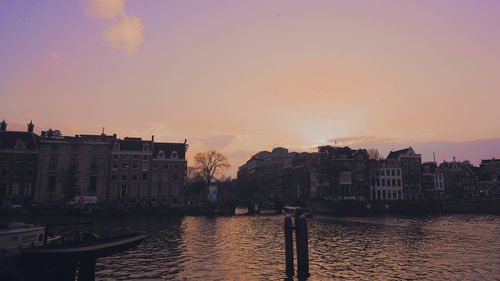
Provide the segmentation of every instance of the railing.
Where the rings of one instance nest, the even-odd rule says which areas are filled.
[[[93,222],[78,222],[76,223],[67,223],[51,224],[45,225],[45,229],[43,245],[47,245],[47,239],[50,234],[52,236],[60,233],[61,237],[57,241],[64,243],[66,237],[70,238],[73,237],[73,242],[78,242],[82,240],[79,233],[88,233],[90,236],[93,226]],[[76,229],[68,231],[69,226],[75,226]],[[87,231],[83,231],[87,228]]]

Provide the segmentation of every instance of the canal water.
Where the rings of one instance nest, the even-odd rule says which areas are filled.
[[[500,216],[478,215],[437,215],[433,216],[317,217],[309,219],[310,280],[329,280],[333,279],[362,280],[400,279],[423,280],[500,280]],[[119,254],[98,260],[95,280],[282,280],[286,278],[284,271],[284,254],[283,215],[265,216],[197,217],[150,217],[104,218],[95,220],[95,230],[105,236],[131,231],[146,231],[149,237],[140,246]]]

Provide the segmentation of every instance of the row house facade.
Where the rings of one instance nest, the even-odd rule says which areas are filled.
[[[436,162],[426,162],[422,164],[422,190],[424,194],[424,200],[440,200],[444,199],[445,192],[444,177],[443,173],[440,170]]]
[[[374,161],[372,167],[375,171],[373,174],[371,184],[371,199],[374,200],[391,201],[396,200],[400,200],[404,199],[403,180],[401,167],[399,163],[396,159],[383,159],[385,160]]]
[[[143,140],[140,138],[124,138],[113,143],[111,154],[111,158],[110,187],[108,197],[110,201],[117,201],[144,204],[160,205],[173,204],[183,204],[185,201],[184,184],[186,180],[187,165],[185,159],[187,143],[164,143],[154,142],[154,137],[150,140]]]
[[[116,135],[86,135],[64,136],[57,130],[49,130],[47,131],[42,131],[40,139],[40,154],[38,167],[39,183],[36,196],[36,201],[45,204],[63,204],[77,195],[86,196],[97,196],[98,200],[102,201],[107,198],[107,194],[109,174],[109,152],[112,144],[116,139]]]
[[[421,165],[422,163],[420,154],[416,154],[412,148],[412,147],[396,151],[391,151],[388,155],[386,159],[391,160],[396,160],[399,164],[401,168],[403,188],[404,198],[406,200],[420,200],[424,199],[424,195],[422,190],[422,186],[421,179],[422,178]]]
[[[30,205],[34,200],[35,190],[37,182],[37,165],[39,153],[39,137],[33,133],[34,126],[31,121],[27,127],[27,131],[22,132],[18,131],[7,131],[7,124],[4,119],[0,124],[0,207],[6,207],[18,204],[25,205]]]
[[[473,166],[467,161],[459,162],[454,160],[451,162],[444,162],[439,165],[439,170],[443,173],[444,177],[445,193],[445,199],[450,200],[471,200],[478,199],[477,178],[476,174],[473,169]]]
[[[348,147],[320,146],[318,148],[319,166],[320,172],[326,176],[328,183],[328,189],[323,194],[323,199],[336,201],[341,200],[369,200],[370,196],[370,177],[371,179],[369,157],[367,151],[363,149],[354,150]]]

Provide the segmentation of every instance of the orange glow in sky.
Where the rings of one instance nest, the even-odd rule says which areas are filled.
[[[0,1],[0,119],[6,118],[10,129],[22,129],[31,118],[40,130],[57,127],[66,135],[100,133],[102,126],[109,133],[147,138],[154,134],[155,140],[181,142],[187,137],[190,146],[189,157],[201,150],[216,149],[229,156],[233,168],[227,173],[234,177],[236,169],[255,152],[277,146],[287,147],[291,150],[314,150],[315,145],[334,144],[380,148],[383,152],[409,144],[420,144],[424,159],[432,157],[428,143],[446,142],[455,144],[455,150],[440,154],[441,159],[453,154],[463,157],[491,157],[500,150],[498,115],[500,100],[500,1],[160,1],[109,0],[53,1],[51,5],[37,1]],[[466,146],[467,142],[488,140],[488,146]]]

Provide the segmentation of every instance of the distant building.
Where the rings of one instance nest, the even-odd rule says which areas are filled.
[[[421,177],[421,155],[415,153],[412,147],[396,151],[391,151],[387,157],[388,160],[397,160],[401,168],[403,180],[403,188],[404,196],[406,200],[420,200],[424,199],[424,195],[422,190]]]
[[[185,154],[187,147],[187,143],[155,143],[154,139],[150,140],[143,140],[140,138],[125,138],[122,140],[115,140],[111,154],[111,181],[109,195],[110,201],[119,201],[147,205],[183,204],[185,200],[185,194],[184,190],[187,165],[186,164]]]
[[[444,177],[443,173],[440,170],[436,162],[426,162],[422,164],[422,190],[424,194],[424,198],[427,200],[439,200],[444,199],[445,192]]]
[[[376,166],[372,166],[375,170],[375,176],[372,182],[371,195],[371,199],[374,200],[391,201],[404,199],[404,194],[402,180],[402,170],[399,163],[396,159],[386,159],[382,160],[376,161]]]
[[[468,161],[458,162],[454,160],[451,162],[444,162],[439,165],[439,170],[444,174],[445,195],[446,199],[453,200],[473,200],[478,198],[477,179],[475,172],[473,171],[473,167]]]
[[[317,148],[320,161],[320,171],[325,174],[329,185],[329,190],[327,190],[324,198],[328,200],[369,200],[370,196],[370,165],[368,153],[365,149],[359,149],[355,150],[348,147],[321,146]]]
[[[85,196],[97,196],[98,202],[104,202],[107,198],[109,171],[109,157],[112,143],[116,140],[116,135],[111,136],[103,134],[99,135],[86,135],[62,136],[59,130],[50,130],[46,131],[42,131],[40,140],[39,175],[39,182],[36,194],[36,200],[42,204],[57,204],[61,205],[72,199],[75,194]],[[71,186],[71,182],[75,183],[75,187]]]
[[[0,124],[0,207],[7,207],[17,204],[28,206],[34,201],[34,197],[37,179],[37,164],[39,153],[39,136],[33,133],[34,126],[31,121],[28,125],[27,131],[23,132],[15,131],[7,131],[7,124],[4,119]]]

